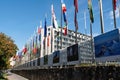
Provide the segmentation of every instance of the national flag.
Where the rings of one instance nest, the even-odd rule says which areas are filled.
[[[117,0],[113,0],[113,5],[115,11],[116,9],[116,4]]]
[[[18,54],[19,58],[23,57],[22,56],[22,51],[19,51]]]
[[[78,0],[74,0],[75,11],[78,12]]]
[[[64,21],[67,25],[66,13],[66,6],[63,2],[62,4],[62,9]]]
[[[49,47],[50,42],[49,44],[50,39],[49,41],[49,35],[47,38],[47,46]]]
[[[37,52],[37,48],[36,43],[34,46],[33,53],[36,54]]]
[[[76,29],[77,30],[78,30],[78,26],[77,17],[77,13],[75,9],[75,11],[74,22]]]
[[[27,51],[27,49],[26,44],[23,48],[22,52],[25,54]]]
[[[34,38],[33,36],[32,43],[32,52],[33,54],[34,46]]]
[[[88,0],[88,6],[90,17],[90,19],[92,23],[94,22],[94,18],[93,13],[91,0]]]
[[[31,51],[30,44],[30,40],[28,44],[27,42],[27,48],[29,55],[30,53],[30,49]]]
[[[30,54],[31,54],[33,46],[33,41],[31,37],[30,42]]]
[[[47,27],[46,23],[47,25],[46,19],[45,17],[45,21],[44,32],[44,37],[48,36],[47,35]]]
[[[58,26],[56,18],[54,11],[54,8],[52,3],[51,7],[52,17],[52,22],[53,28],[58,28]]]
[[[33,53],[36,54],[37,52],[37,34],[35,34],[34,41]]]
[[[44,47],[43,48],[45,49],[45,37],[43,40],[43,45]]]
[[[41,34],[41,28],[39,26],[37,29],[38,34]]]
[[[67,27],[66,26],[63,28],[64,32],[64,36],[67,35]]]
[[[62,5],[62,9],[63,15],[65,26],[63,29],[64,31],[64,35],[67,35],[67,24],[66,11],[67,11],[66,6],[63,2]]]

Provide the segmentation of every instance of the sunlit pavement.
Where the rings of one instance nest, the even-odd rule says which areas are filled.
[[[29,80],[19,75],[9,72],[8,71],[7,76],[8,80]]]

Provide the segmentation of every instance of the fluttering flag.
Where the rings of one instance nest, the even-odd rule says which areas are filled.
[[[36,33],[34,40],[34,46],[33,53],[36,54],[37,52],[37,35]]]
[[[63,28],[64,32],[64,36],[67,35],[67,27],[66,26]]]
[[[39,26],[37,29],[38,34],[41,34],[41,28]]]
[[[67,11],[66,6],[63,2],[62,5],[62,9],[63,15],[65,26],[63,29],[64,31],[64,35],[67,35],[67,24],[66,11]]]
[[[47,46],[49,47],[50,42],[49,44],[50,39],[49,41],[49,35],[47,38]]]
[[[53,28],[56,28],[57,30],[58,26],[56,18],[54,11],[54,8],[52,3],[51,7],[52,17],[52,22]]]
[[[92,23],[94,22],[94,18],[93,13],[91,0],[88,0],[88,6],[90,17],[90,19]]]
[[[35,41],[35,37],[33,35],[32,44],[32,52],[34,55],[34,51]]]
[[[114,11],[115,9],[116,11],[116,4],[117,0],[113,0]]]
[[[40,48],[41,44],[41,31],[42,27],[41,29],[42,24],[40,22],[40,27],[38,27],[38,36],[37,41],[38,39],[37,47]]]
[[[78,30],[78,24],[77,19],[78,7],[78,0],[74,0],[75,13],[74,16],[74,22],[76,30]]]
[[[36,54],[37,52],[37,47],[35,43],[34,46],[33,53]]]
[[[46,19],[45,17],[45,21],[44,32],[44,37],[47,37],[47,26],[46,23],[47,25]]]
[[[66,26],[67,24],[66,13],[66,6],[63,2],[62,7],[63,16],[65,24]]]
[[[30,55],[33,51],[32,52],[33,49],[33,40],[31,36],[30,43]]]
[[[45,38],[43,38],[43,45],[44,45],[44,47],[45,47]],[[44,49],[45,49],[45,48]]]
[[[77,13],[75,9],[75,11],[74,22],[76,30],[78,30],[78,26],[77,17]]]
[[[24,54],[27,52],[27,48],[26,45],[25,45],[22,51]]]
[[[78,12],[78,0],[74,0],[75,11]]]
[[[23,57],[22,56],[22,51],[19,51],[18,54],[19,58]]]

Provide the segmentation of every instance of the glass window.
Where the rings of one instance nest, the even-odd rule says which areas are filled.
[[[48,28],[48,31],[50,31],[50,28]]]

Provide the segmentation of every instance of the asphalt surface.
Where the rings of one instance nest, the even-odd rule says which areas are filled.
[[[29,80],[19,75],[9,72],[8,74],[7,72],[7,79],[10,80]]]

